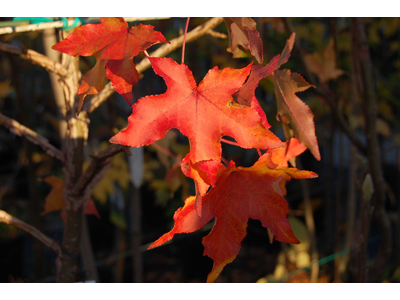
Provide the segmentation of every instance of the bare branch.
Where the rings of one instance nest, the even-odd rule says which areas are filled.
[[[223,33],[212,30],[210,30],[206,33],[209,35],[217,38],[224,39],[228,38],[228,35],[227,35]]]
[[[39,53],[33,50],[27,49],[29,50],[24,50],[14,46],[4,43],[0,42],[0,51],[6,52],[15,55],[17,55],[22,58],[30,61],[35,64],[39,65],[47,70],[52,72],[62,77],[67,77],[68,73],[67,69],[62,66],[61,64],[54,61],[50,59],[46,56]]]
[[[115,92],[110,81],[103,89],[100,93],[97,94],[89,100],[87,100],[83,106],[82,111],[92,112],[106,100],[111,94]],[[190,42],[208,33],[212,29],[218,25],[224,20],[221,16],[213,18],[189,32],[186,36],[186,43]],[[180,47],[183,43],[184,36],[183,35],[171,40],[169,44],[165,44],[150,54],[151,57],[161,57],[165,56]],[[139,74],[143,73],[147,69],[151,66],[150,61],[145,57],[140,63],[135,66]]]
[[[62,252],[61,248],[58,243],[57,243],[52,239],[46,235],[44,234],[34,227],[12,216],[6,212],[2,210],[0,210],[0,222],[7,224],[12,225],[30,234],[38,240],[40,241],[46,246],[55,252],[59,257],[62,256]]]
[[[5,116],[0,113],[0,123],[10,129],[15,134],[25,138],[33,143],[42,147],[49,155],[58,159],[64,163],[65,161],[65,157],[63,152],[51,145],[47,139],[36,132],[32,130],[21,124],[15,120]]]
[[[73,195],[81,195],[81,202],[73,204],[75,209],[79,208],[81,206],[86,204],[89,199],[91,195],[93,190],[103,177],[104,174],[108,169],[113,156],[123,151],[128,151],[130,156],[130,153],[127,146],[122,145],[112,144],[111,146],[95,155],[90,155],[93,159],[92,161],[86,170],[80,177],[75,186],[72,192]]]

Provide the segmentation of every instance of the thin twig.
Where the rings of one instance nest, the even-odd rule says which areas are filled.
[[[24,137],[28,140],[37,145],[43,148],[49,155],[58,159],[64,163],[65,159],[64,154],[58,149],[51,145],[47,139],[36,132],[26,127],[15,120],[5,116],[0,113],[0,123],[11,130],[14,133],[19,136]]]
[[[67,69],[62,66],[61,64],[50,59],[46,56],[39,53],[33,50],[27,49],[29,50],[24,50],[20,48],[4,43],[0,42],[0,51],[16,55],[26,60],[28,60],[35,64],[39,65],[47,70],[52,72],[62,77],[67,77],[68,73]]]
[[[184,37],[182,47],[182,64],[184,64],[185,49],[186,41],[186,37],[189,23],[190,19],[190,17],[188,17],[186,23],[184,34]]]
[[[106,101],[109,96],[115,92],[111,82],[110,82],[105,85],[102,91],[91,98],[85,101],[82,110],[90,113],[92,112],[105,101]],[[219,25],[223,20],[222,16],[213,18],[189,32],[186,36],[186,44],[208,33],[208,31]],[[183,43],[184,36],[182,35],[178,37],[171,40],[169,44],[165,44],[160,47],[149,55],[152,57],[161,57],[165,56],[180,47]],[[135,66],[139,74],[143,73],[144,71],[148,69],[151,65],[150,61],[145,57],[140,63]]]
[[[62,252],[61,248],[58,243],[57,243],[52,239],[38,230],[34,227],[12,216],[6,212],[2,210],[0,210],[0,222],[7,224],[12,225],[30,234],[38,240],[40,241],[46,246],[52,250],[60,257],[62,256]]]
[[[206,33],[209,35],[213,37],[220,38],[220,39],[224,39],[228,38],[228,35],[227,35],[223,33],[212,30],[210,30]]]

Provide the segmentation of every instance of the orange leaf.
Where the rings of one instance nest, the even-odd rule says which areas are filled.
[[[232,160],[227,168],[223,167],[218,170],[215,185],[203,198],[202,213],[201,217],[196,213],[195,206],[196,197],[191,196],[186,199],[184,207],[177,210],[174,215],[175,224],[171,231],[165,234],[152,244],[149,249],[159,246],[171,239],[178,233],[189,233],[198,230],[216,216],[216,222],[210,234],[203,238],[204,254],[214,259],[214,266],[208,277],[207,282],[214,282],[226,264],[234,260],[241,248],[240,243],[246,235],[247,222],[249,218],[260,220],[263,226],[270,229],[278,241],[293,243],[299,242],[294,235],[286,216],[289,211],[287,203],[283,197],[283,191],[280,184],[282,179],[287,180],[291,178],[313,178],[318,176],[314,173],[307,171],[301,171],[294,168],[287,168],[276,170],[267,167],[271,159],[271,154],[264,154],[255,165],[249,168],[237,167]]]
[[[61,210],[61,216],[63,221],[65,221],[65,205],[63,192],[64,186],[64,181],[56,176],[52,175],[45,178],[42,180],[52,186],[52,189],[45,199],[45,208],[41,215],[44,215],[50,212]],[[92,199],[89,199],[86,207],[84,213],[89,214],[95,215],[96,217],[101,218]]]
[[[81,26],[77,29],[64,40],[52,47],[54,49],[72,56],[80,55],[83,56],[95,56],[97,62],[94,68],[89,71],[84,77],[78,91],[79,97],[79,103],[78,112],[81,110],[84,99],[88,94],[95,94],[102,90],[104,86],[104,80],[106,76],[110,79],[115,90],[122,95],[130,106],[132,103],[132,86],[138,82],[139,75],[133,62],[133,57],[158,42],[166,42],[165,37],[159,32],[153,30],[154,26],[140,24],[130,28],[123,18],[100,18],[102,24],[90,24]]]
[[[202,214],[202,196],[205,195],[210,185],[214,185],[217,177],[218,172],[223,166],[220,162],[212,160],[207,161],[203,161],[199,163],[192,163],[190,159],[190,155],[187,155],[182,161],[181,168],[184,175],[193,179],[195,183],[196,197],[195,208],[199,216],[203,215]]]
[[[182,134],[188,137],[190,144],[190,159],[194,163],[206,160],[220,161],[222,148],[220,142],[222,136],[232,136],[241,147],[266,149],[282,147],[283,143],[270,131],[264,125],[258,111],[253,108],[237,105],[231,95],[239,89],[249,74],[252,64],[242,69],[227,68],[220,70],[216,67],[210,70],[201,83],[197,86],[192,74],[185,64],[178,64],[170,58],[162,58],[148,57],[155,72],[164,78],[168,88],[165,94],[144,97],[132,106],[132,114],[128,119],[129,123],[128,127],[110,139],[110,142],[135,147],[148,145],[164,137],[169,129],[176,128],[180,130]]]
[[[64,201],[63,192],[64,184],[63,180],[53,175],[47,177],[42,180],[53,187],[52,188],[52,189],[45,199],[44,211],[40,215],[44,215],[50,212],[56,211],[64,209],[65,205]]]
[[[299,143],[299,140],[295,138],[291,138],[290,140],[285,142],[285,146],[286,147],[282,148],[273,149],[267,152],[271,153],[271,162],[270,167],[273,168],[279,169],[288,167],[288,161],[293,158],[294,158],[304,152],[307,148],[307,147]]]

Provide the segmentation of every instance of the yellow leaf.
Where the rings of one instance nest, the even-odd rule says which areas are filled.
[[[44,215],[50,212],[57,211],[63,209],[65,206],[63,195],[63,190],[64,184],[63,180],[53,175],[45,178],[42,180],[52,186],[52,189],[45,199],[45,204],[44,211],[40,215]]]
[[[0,81],[0,98],[4,98],[8,96],[8,94],[14,91],[15,90],[11,85],[11,80],[10,78],[4,81]]]
[[[111,166],[104,175],[102,179],[94,189],[92,195],[102,204],[106,203],[109,194],[115,194],[114,183],[116,183],[124,190],[126,190],[129,184],[130,180],[130,175],[127,161],[125,160],[123,152],[115,155],[111,162]],[[109,143],[105,142],[100,144],[100,151],[108,147]]]

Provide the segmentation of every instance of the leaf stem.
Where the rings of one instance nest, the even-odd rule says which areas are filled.
[[[229,162],[223,157],[221,155],[221,159],[225,166],[228,167],[229,166]]]
[[[237,142],[232,141],[222,138],[221,137],[221,142],[222,142],[236,146],[239,146]]]
[[[184,64],[185,47],[186,41],[186,36],[188,28],[190,17],[188,17],[186,23],[185,29],[183,42],[182,47],[182,64]]]
[[[165,149],[156,143],[152,143],[150,146],[154,147],[157,151],[158,150],[168,156],[174,158],[176,158],[176,155],[175,155],[169,151]]]

